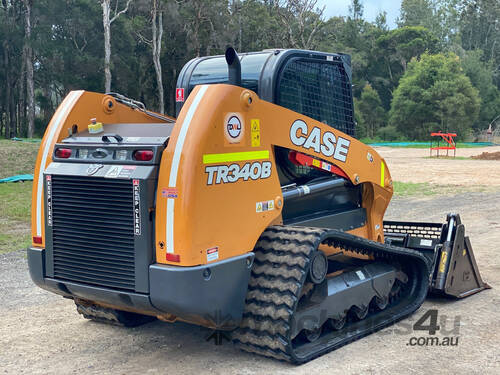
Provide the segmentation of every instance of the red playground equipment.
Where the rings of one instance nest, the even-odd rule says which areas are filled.
[[[457,156],[456,155],[456,144],[453,138],[458,135],[455,133],[443,133],[439,132],[435,132],[431,133],[431,137],[438,137],[437,142],[437,146],[433,146],[433,139],[431,139],[430,148],[430,155],[432,158],[432,151],[436,149],[436,156],[439,157],[440,150],[446,150],[446,156],[448,156],[449,150],[454,150],[453,157]],[[441,141],[445,141],[447,145],[443,146],[439,146]]]

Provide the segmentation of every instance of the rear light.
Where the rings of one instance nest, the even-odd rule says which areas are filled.
[[[180,255],[178,254],[170,253],[166,253],[166,259],[167,261],[176,262],[180,262]]]
[[[148,161],[152,160],[154,153],[153,155],[153,151],[149,150],[138,150],[134,152],[133,156],[134,160],[141,161]]]
[[[40,236],[33,236],[33,243],[36,244],[42,244],[42,237]]]
[[[69,158],[71,155],[72,151],[71,149],[63,148],[57,148],[55,152],[55,156],[58,158]]]

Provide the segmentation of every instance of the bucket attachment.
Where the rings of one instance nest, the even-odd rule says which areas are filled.
[[[465,227],[458,214],[448,214],[446,223],[442,224],[434,223],[403,222],[389,221],[384,222],[385,243],[416,250],[423,253],[428,259],[431,265],[430,284],[429,293],[445,295],[457,298],[463,298],[491,287],[482,280],[475,259],[469,237],[465,236]]]

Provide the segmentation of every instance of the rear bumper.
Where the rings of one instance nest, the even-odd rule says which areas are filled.
[[[249,253],[207,265],[192,267],[181,267],[153,264],[149,266],[149,294],[127,292],[46,277],[45,249],[28,248],[27,252],[30,275],[35,284],[42,288],[68,298],[79,298],[115,307],[155,316],[172,314],[183,320],[215,328],[226,329],[235,328],[241,322],[254,253]]]

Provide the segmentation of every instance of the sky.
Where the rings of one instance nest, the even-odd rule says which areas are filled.
[[[364,5],[364,9],[363,18],[370,22],[374,21],[378,13],[382,11],[387,11],[387,21],[389,28],[396,28],[395,20],[399,16],[401,0],[362,0],[362,4]],[[326,6],[324,16],[327,19],[333,16],[347,16],[349,11],[348,9],[351,2],[351,0],[318,0],[318,7]]]

